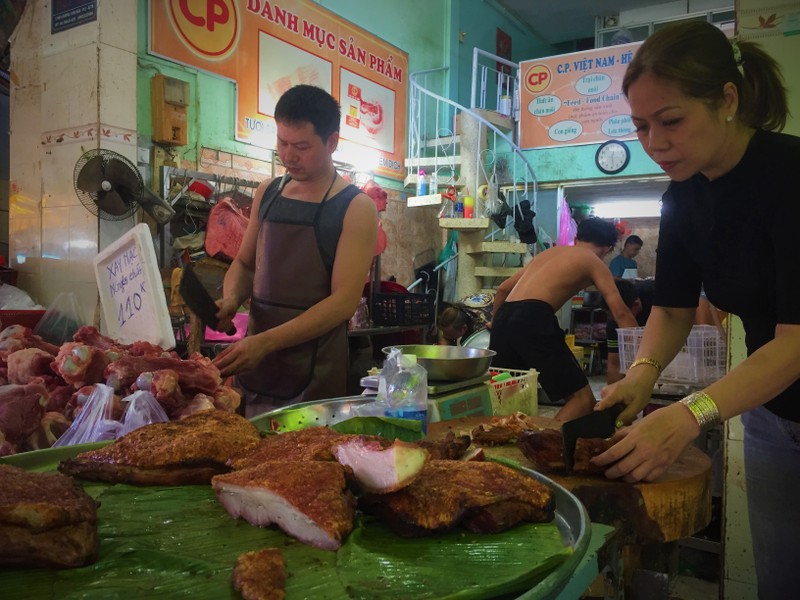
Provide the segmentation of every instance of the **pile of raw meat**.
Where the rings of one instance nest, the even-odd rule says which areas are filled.
[[[121,344],[103,335],[94,327],[84,326],[75,333],[72,341],[59,346],[48,343],[25,326],[13,325],[0,332],[0,456],[49,447],[71,424],[98,383],[103,383],[115,389],[114,418],[119,419],[124,409],[121,399],[138,390],[150,391],[171,419],[179,419],[201,410],[212,408],[235,411],[242,399],[237,391],[223,384],[218,370],[208,358],[196,353],[184,361],[176,354],[144,341]]]

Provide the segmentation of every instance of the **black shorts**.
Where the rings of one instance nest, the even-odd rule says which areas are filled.
[[[589,384],[581,366],[566,343],[564,334],[550,304],[540,300],[503,302],[492,322],[489,348],[497,353],[492,362],[492,366],[518,370],[536,369],[539,374],[539,382],[551,401],[562,400]]]

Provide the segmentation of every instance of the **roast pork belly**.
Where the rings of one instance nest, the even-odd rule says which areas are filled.
[[[561,431],[554,429],[543,429],[525,431],[518,441],[518,446],[527,459],[531,461],[537,470],[545,472],[561,474],[565,473],[566,469],[563,450],[564,443]],[[590,459],[604,452],[613,445],[611,441],[599,438],[577,438],[576,443],[574,461],[572,472],[580,475],[603,474],[605,467],[595,466]]]
[[[228,512],[235,518],[242,518],[253,525],[264,526],[275,524],[287,534],[307,544],[326,550],[336,550],[352,529],[355,512],[355,499],[346,488],[345,467],[336,462],[326,461],[307,461],[298,469],[296,463],[275,461],[262,463],[257,466],[214,477],[211,482],[219,500]]]
[[[516,412],[511,415],[500,417],[493,417],[489,423],[485,425],[479,425],[472,432],[472,440],[476,445],[487,446],[502,445],[515,442],[524,431],[537,427],[528,420],[528,416],[520,412]]]
[[[351,469],[360,490],[378,494],[396,491],[410,484],[421,472],[429,456],[428,451],[413,443],[396,440],[388,447],[376,440],[366,440],[360,437],[354,437],[333,446],[333,453],[339,463]]]
[[[213,409],[196,413],[183,420],[146,425],[123,436],[108,446],[82,453],[73,458],[62,461],[59,466],[60,472],[84,479],[141,485],[172,485],[207,484],[213,475],[229,471],[225,461],[259,442],[260,434],[252,423],[238,414]]]
[[[464,458],[472,441],[469,435],[462,435],[456,436],[452,431],[448,431],[445,438],[436,440],[421,440],[415,443],[429,452],[430,459],[437,459],[458,460]]]
[[[235,469],[243,469],[269,461],[306,461],[317,460],[334,461],[333,447],[340,443],[353,438],[382,441],[388,446],[391,442],[377,436],[361,436],[339,433],[327,427],[311,427],[304,429],[266,436],[256,447],[250,449],[244,454],[233,457],[229,464]]]
[[[422,472],[409,486],[390,494],[366,494],[360,498],[359,505],[362,509],[381,516],[398,535],[410,537],[451,529],[460,523],[477,532],[495,532],[507,529],[522,521],[539,522],[551,521],[554,517],[555,499],[553,492],[547,486],[520,472],[499,463],[443,460],[431,460],[425,466]]]
[[[257,551],[253,551],[242,554],[238,557],[232,573],[232,582],[235,589],[240,592],[244,600],[282,600],[286,597],[284,588],[286,579],[285,560],[278,548],[265,548]]]
[[[9,465],[0,464],[0,564],[31,567],[79,567],[93,562],[96,558],[99,546],[99,538],[97,530],[97,503],[70,478],[57,473],[34,473]]]

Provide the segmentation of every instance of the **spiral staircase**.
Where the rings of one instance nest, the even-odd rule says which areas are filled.
[[[473,52],[471,99],[469,109],[447,98],[448,67],[415,72],[409,78],[411,91],[405,186],[415,191],[419,173],[423,170],[428,178],[434,172],[438,190],[431,189],[428,195],[418,197],[410,190],[409,207],[443,203],[438,194],[452,186],[461,196],[475,196],[475,213],[473,218],[455,218],[447,215],[447,199],[439,216],[440,228],[459,231],[458,255],[457,298],[481,290],[493,289],[522,266],[524,258],[541,250],[539,245],[519,242],[519,232],[530,223],[529,213],[523,210],[526,200],[531,210],[536,211],[537,182],[533,169],[517,144],[519,104],[519,69],[517,64],[475,48]],[[511,212],[504,219],[502,212]]]

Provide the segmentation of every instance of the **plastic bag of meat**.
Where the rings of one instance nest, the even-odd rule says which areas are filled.
[[[212,257],[230,262],[235,258],[243,239],[248,220],[239,207],[230,199],[230,198],[225,197],[213,207],[210,212],[206,235],[205,248],[208,255]]]
[[[67,431],[52,446],[64,446],[116,439],[144,425],[169,421],[167,414],[152,394],[147,391],[138,391],[122,400],[127,406],[121,420],[114,419],[113,414],[115,401],[113,388],[97,383],[81,411]]]
[[[112,415],[114,396],[114,390],[110,387],[103,384],[96,384],[93,390],[81,411],[67,431],[54,443],[52,447],[57,447],[115,439],[122,426],[120,422],[113,419]]]
[[[123,426],[118,437],[126,434],[145,425],[160,422],[168,422],[169,418],[161,405],[150,392],[141,390],[135,392],[123,400],[128,402],[123,418]]]

